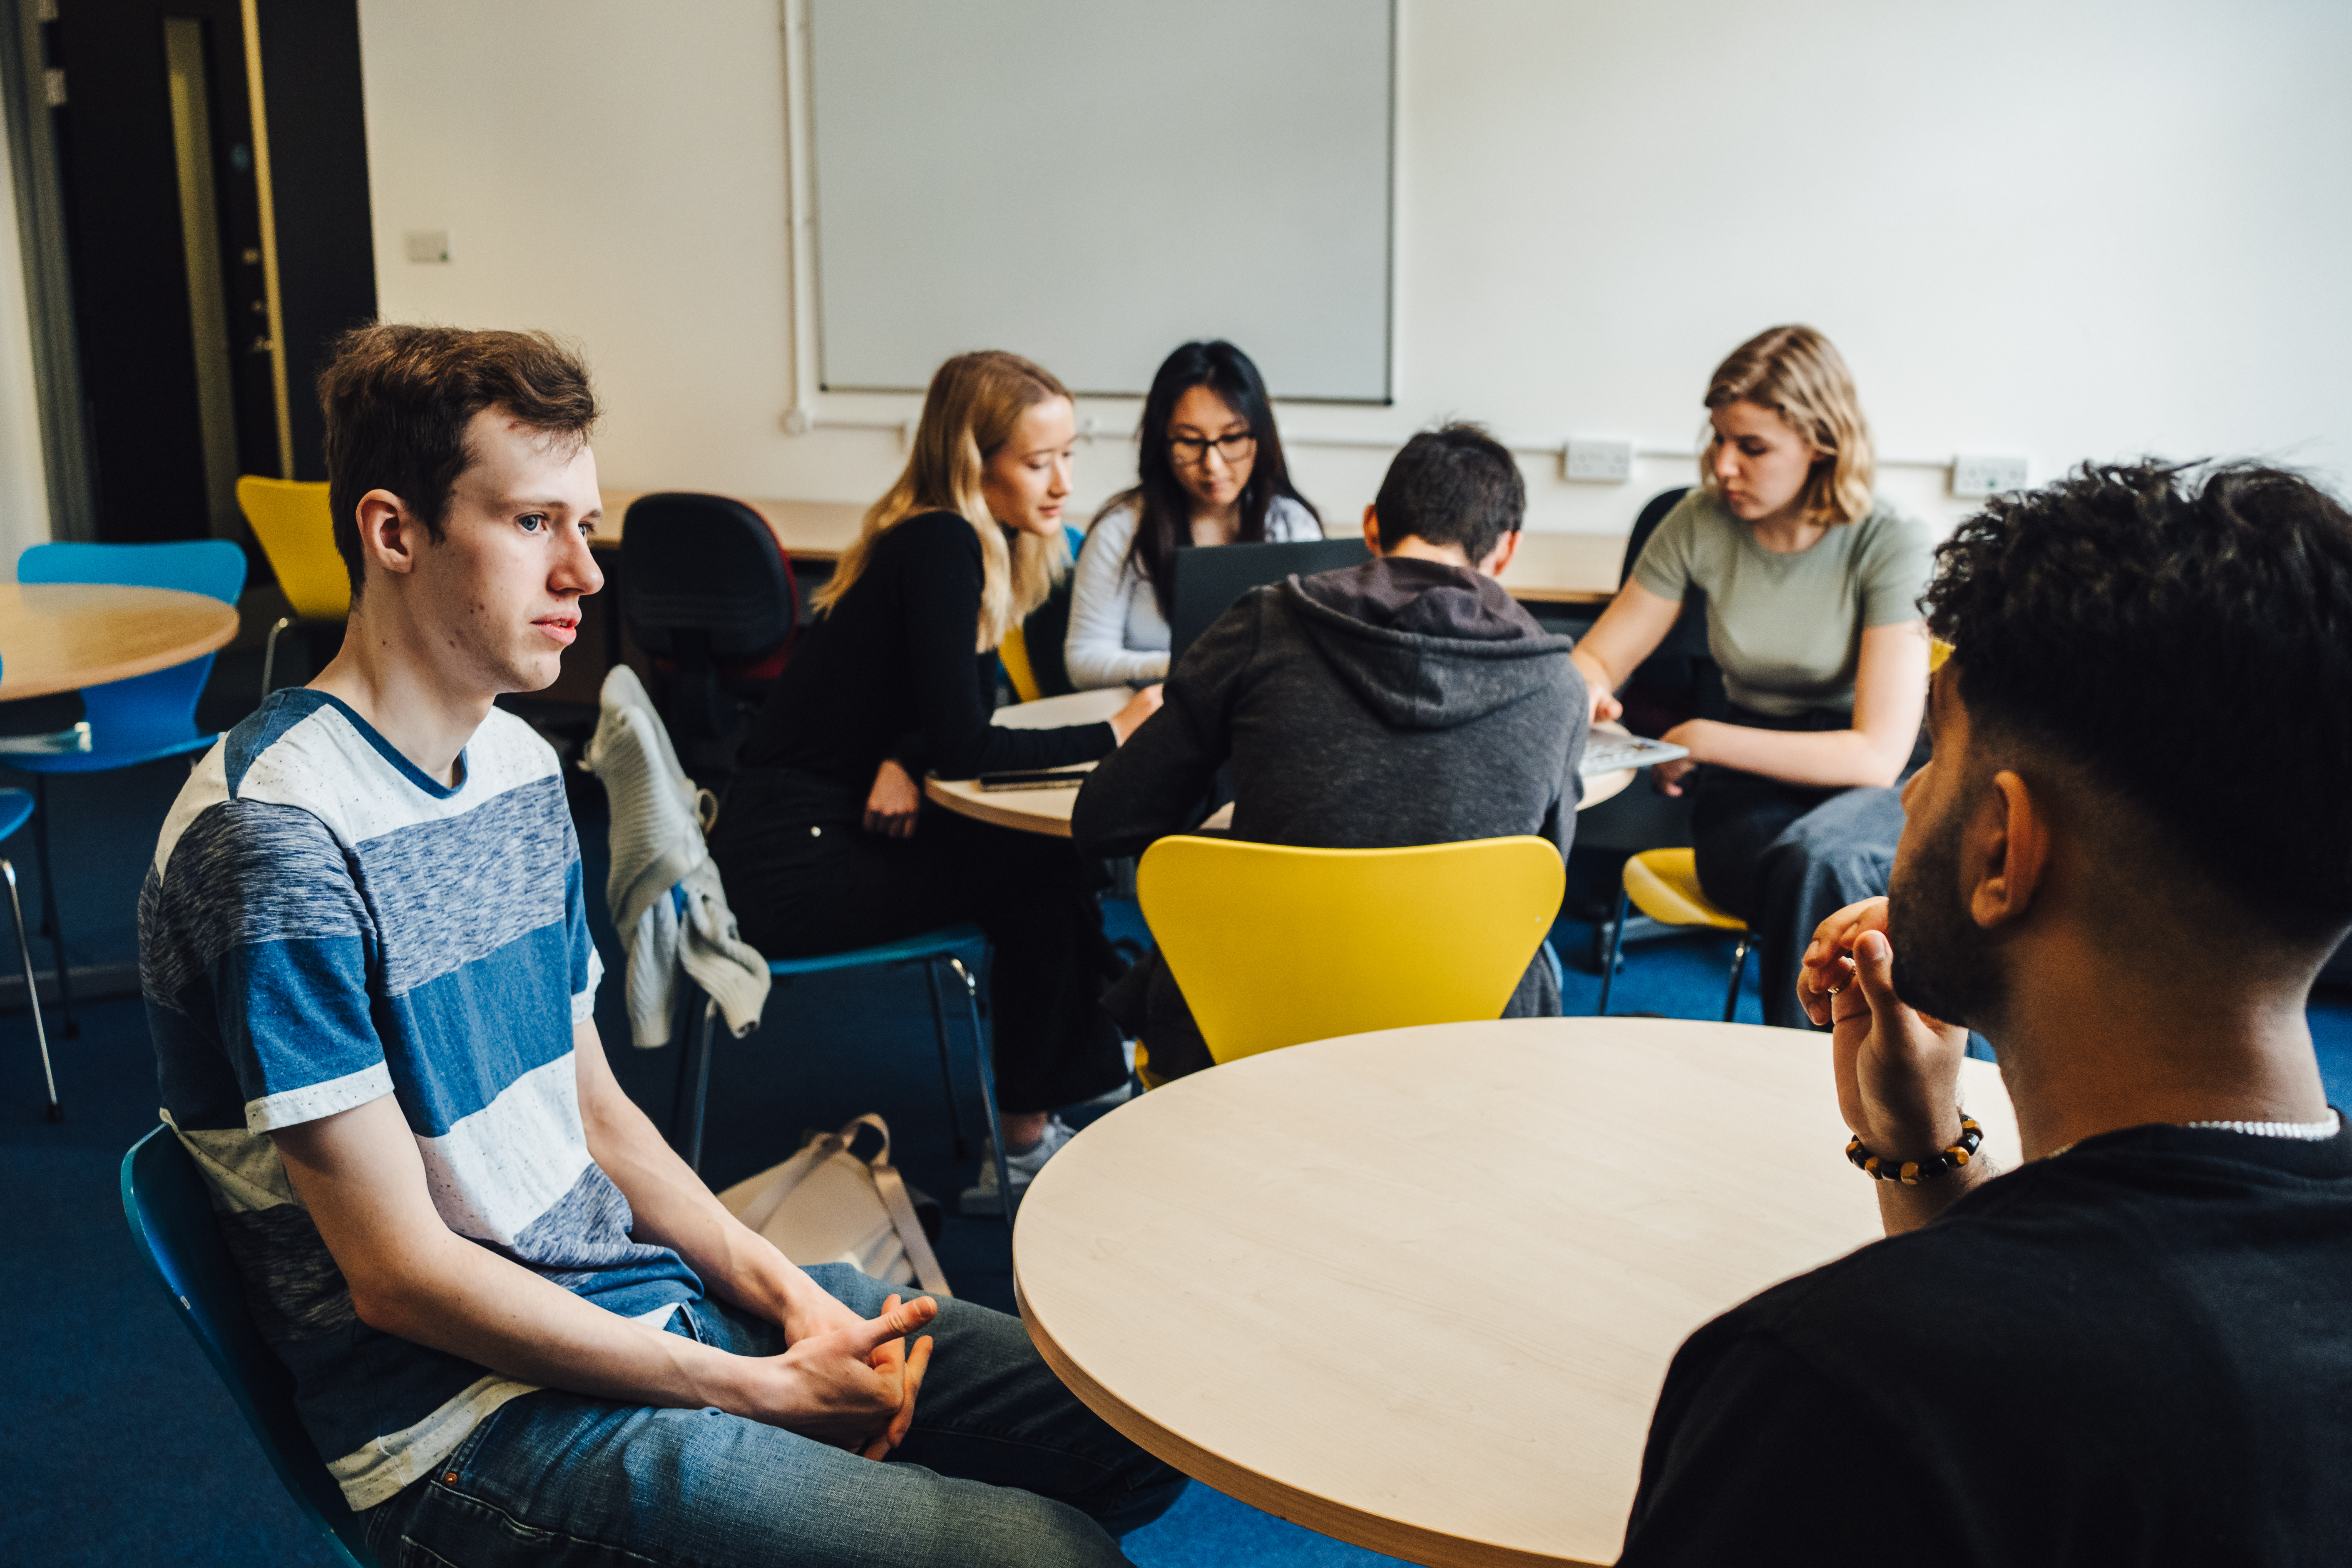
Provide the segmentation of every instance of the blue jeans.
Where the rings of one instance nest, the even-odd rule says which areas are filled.
[[[907,1441],[883,1464],[717,1409],[646,1409],[547,1389],[512,1400],[482,1423],[435,1472],[368,1513],[368,1540],[385,1568],[561,1564],[567,1568],[646,1568],[649,1565],[805,1565],[1124,1564],[1115,1537],[1155,1520],[1183,1490],[1185,1477],[1140,1450],[1077,1402],[1038,1357],[1017,1318],[948,1299],[931,1327],[935,1354]],[[773,1355],[786,1348],[781,1328],[706,1300],[684,1306],[670,1329],[740,1355]],[[890,1289],[843,1264],[807,1270],[827,1292],[870,1318]]]

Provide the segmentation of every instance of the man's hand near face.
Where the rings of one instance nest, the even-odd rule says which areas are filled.
[[[1893,989],[1893,946],[1887,931],[1887,900],[1882,897],[1846,907],[1822,922],[1803,956],[1798,985],[1800,1001],[1815,1026],[1830,1025],[1841,1111],[1848,1126],[1870,1152],[1895,1162],[1927,1161],[1958,1142],[1961,1135],[1958,1079],[1968,1031],[1927,1016],[1903,1004]],[[1884,1220],[1890,1234],[1911,1229],[1931,1218],[1962,1192],[1993,1172],[1982,1157],[1914,1187],[1898,1182],[1877,1182]]]

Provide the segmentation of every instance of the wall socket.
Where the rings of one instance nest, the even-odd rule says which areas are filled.
[[[1572,481],[1622,483],[1631,479],[1633,443],[1625,440],[1571,437],[1563,450],[1563,478]]]
[[[1958,455],[1952,460],[1950,489],[1952,495],[1962,497],[1987,497],[1999,493],[2026,489],[2029,481],[2027,460],[2022,457],[1989,455]]]
[[[407,260],[413,263],[446,264],[450,259],[449,232],[446,230],[410,230],[404,233],[404,252]]]

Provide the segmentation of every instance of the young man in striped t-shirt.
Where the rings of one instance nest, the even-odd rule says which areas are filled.
[[[550,685],[601,576],[586,541],[602,510],[587,436],[596,408],[581,365],[551,340],[527,334],[380,326],[348,333],[321,381],[336,534],[355,593],[343,649],[310,688],[275,693],[203,760],[167,819],[141,900],[142,970],[167,1118],[205,1170],[258,1325],[294,1374],[300,1415],[384,1560],[475,1562],[1095,1563],[1123,1562],[1113,1538],[1164,1510],[1183,1482],[1087,1412],[1052,1378],[1014,1319],[961,1302],[903,1301],[842,1264],[801,1269],[730,1216],[617,1086],[591,1019],[601,964],[588,935],[580,858],[555,756],[493,698]]]

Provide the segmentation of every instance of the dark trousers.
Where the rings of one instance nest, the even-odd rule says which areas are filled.
[[[1899,788],[1807,788],[1723,767],[1706,766],[1693,774],[1692,829],[1697,876],[1709,900],[1747,921],[1756,934],[1765,1022],[1777,1026],[1811,1027],[1795,996],[1801,955],[1820,921],[1846,904],[1884,894],[1904,822]],[[1734,707],[1729,721],[1761,729],[1819,731],[1850,727],[1850,715],[1822,713],[1788,719]],[[1927,761],[1925,735],[1904,776]]]
[[[1011,1114],[1048,1110],[1111,1090],[1128,1076],[1118,1031],[1099,1003],[1100,993],[1120,966],[1104,934],[1094,876],[1068,841],[991,826],[927,805],[912,839],[891,840],[867,834],[855,821],[809,821],[806,809],[773,808],[787,796],[769,775],[749,771],[736,780],[709,844],[744,941],[770,958],[813,956],[910,936],[964,921],[981,924],[993,949],[989,992],[1000,1110]]]

